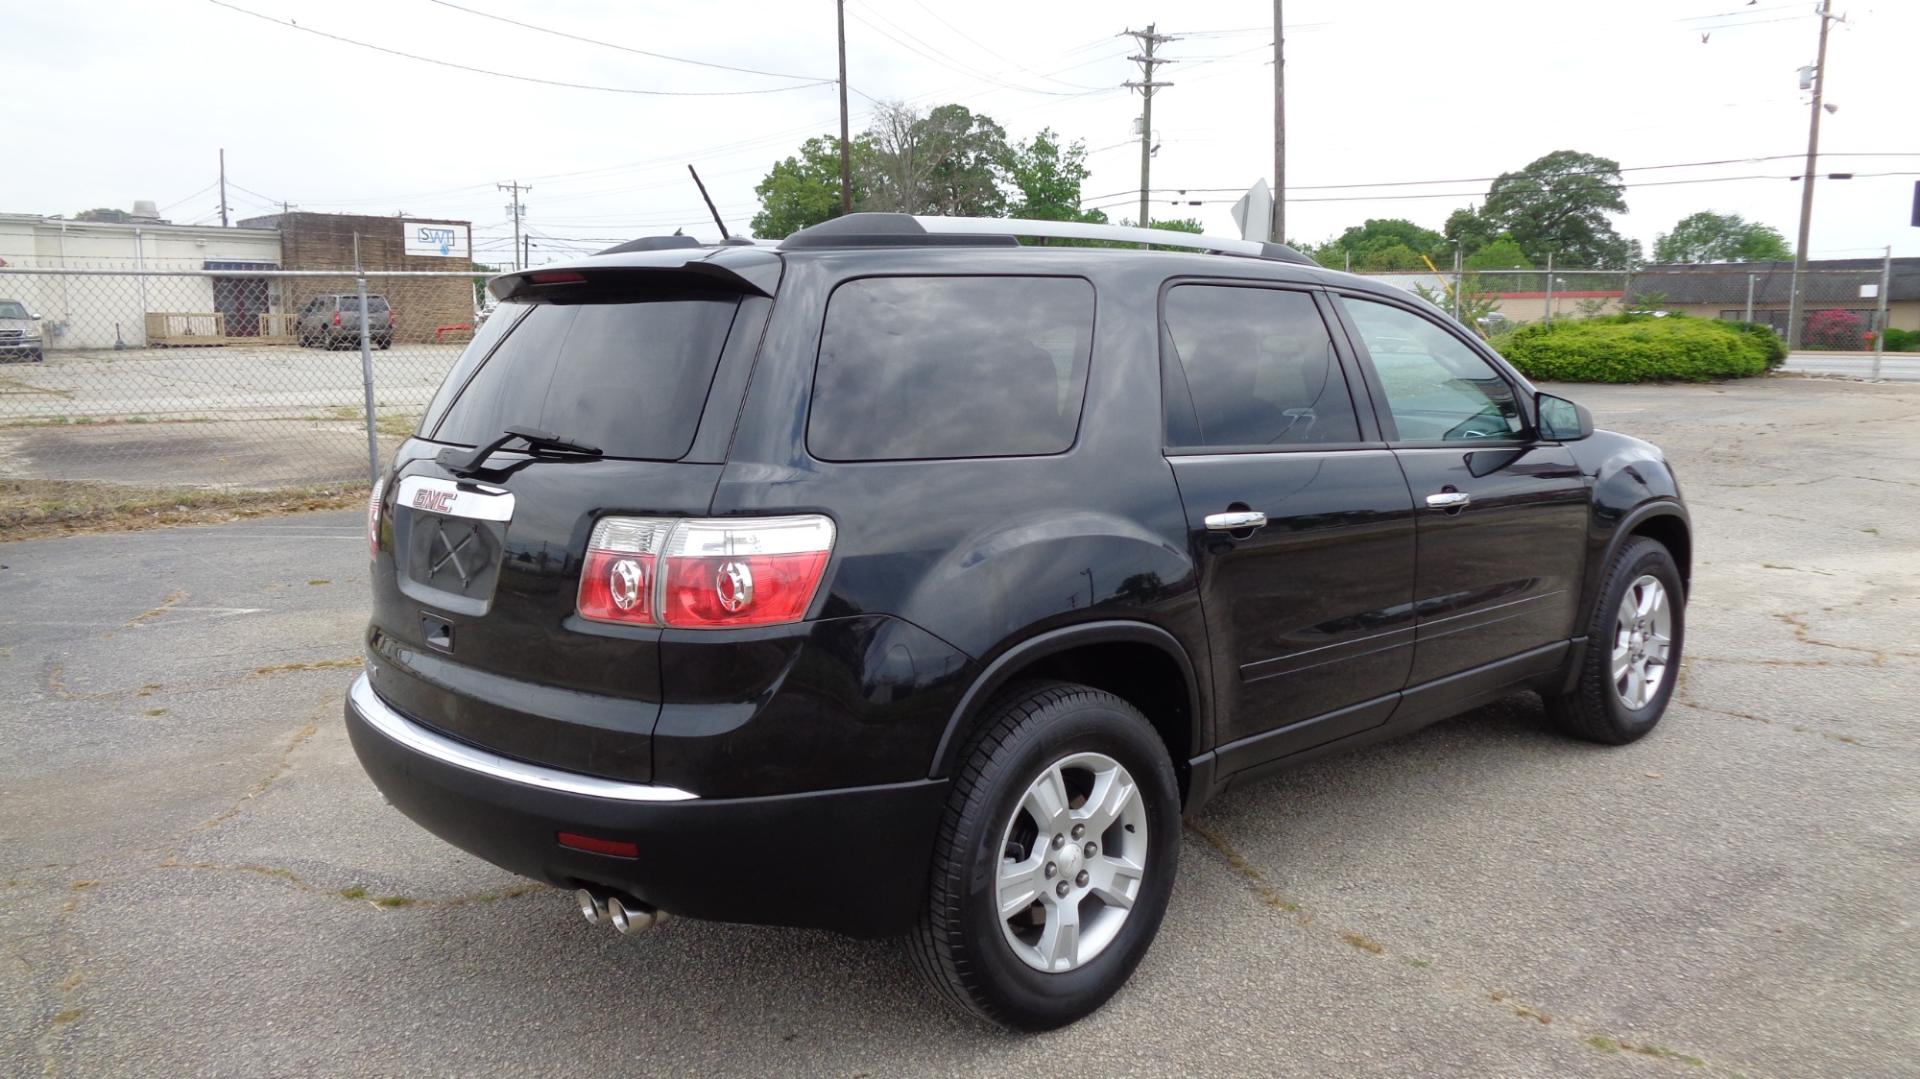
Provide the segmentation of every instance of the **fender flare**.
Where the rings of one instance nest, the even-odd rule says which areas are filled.
[[[1660,497],[1639,504],[1624,514],[1612,528],[1600,558],[1591,568],[1594,594],[1582,596],[1578,626],[1584,628],[1592,615],[1593,605],[1598,602],[1597,587],[1606,570],[1638,527],[1647,520],[1659,517],[1672,517],[1680,521],[1687,531],[1690,541],[1692,533],[1690,516],[1682,503],[1675,499]],[[1690,584],[1690,566],[1683,568],[1683,579]]]
[[[1199,683],[1193,663],[1178,639],[1165,629],[1146,622],[1127,620],[1106,620],[1076,624],[1038,634],[1012,646],[987,665],[966,689],[953,709],[935,751],[929,777],[945,776],[954,766],[961,747],[961,734],[968,720],[1024,667],[1043,658],[1086,645],[1122,642],[1146,644],[1166,654],[1179,666],[1189,697],[1189,744],[1195,753],[1202,752],[1204,721]]]

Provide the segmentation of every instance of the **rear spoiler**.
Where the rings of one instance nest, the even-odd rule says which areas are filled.
[[[604,256],[499,275],[488,282],[487,290],[496,300],[526,303],[589,301],[656,289],[695,288],[770,297],[776,289],[783,264],[779,256],[766,251],[735,247],[716,251],[710,248],[686,248]]]

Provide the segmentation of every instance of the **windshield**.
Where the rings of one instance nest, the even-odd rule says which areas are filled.
[[[10,300],[0,300],[0,318],[26,319],[30,317],[26,307],[18,301]]]

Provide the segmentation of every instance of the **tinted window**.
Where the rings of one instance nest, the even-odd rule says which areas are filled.
[[[1165,305],[1165,319],[1175,362],[1184,376],[1192,403],[1191,414],[1184,414],[1180,394],[1169,394],[1168,439],[1174,445],[1250,446],[1353,442],[1360,439],[1354,408],[1326,326],[1311,296],[1297,291],[1183,284],[1169,291]]]
[[[1094,317],[1094,289],[1082,279],[1027,277],[891,277],[848,281],[833,292],[825,316],[808,427],[809,450],[827,460],[879,460],[1048,454],[1064,452],[1075,439],[1086,381]]]
[[[508,425],[535,426],[602,449],[609,456],[675,461],[689,450],[718,361],[738,305],[737,295],[682,295],[639,302],[535,305],[516,322],[504,304],[481,331],[483,340],[496,322],[513,323],[445,411],[432,438],[444,442],[473,446],[497,438]],[[464,355],[446,383],[453,386],[468,362]],[[482,343],[478,338],[467,352],[471,355]]]
[[[373,313],[380,313],[388,310],[388,303],[384,297],[376,296],[369,296],[368,301],[368,308]],[[342,297],[340,301],[340,306],[343,311],[357,312],[360,308],[358,295]]]
[[[1489,363],[1455,336],[1423,317],[1394,306],[1348,297],[1343,301],[1381,383],[1400,439],[1411,441],[1506,439],[1518,436],[1524,426],[1512,388]]]

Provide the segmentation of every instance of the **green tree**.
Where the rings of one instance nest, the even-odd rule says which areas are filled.
[[[1081,209],[1082,185],[1087,176],[1085,143],[1078,140],[1064,146],[1049,127],[1037,133],[1032,139],[1019,142],[1009,150],[1003,166],[1007,179],[1017,193],[1007,209],[1009,216],[1022,219],[1104,223],[1107,219],[1103,211]]]
[[[839,141],[834,135],[809,138],[801,147],[799,154],[778,162],[755,189],[762,207],[749,224],[752,235],[764,238],[781,239],[796,231],[840,215]],[[873,150],[865,136],[852,141],[849,148],[852,165],[852,197],[857,208],[866,200],[863,182],[871,171],[867,163]]]
[[[1576,151],[1562,150],[1544,155],[1517,172],[1504,173],[1492,183],[1481,214],[1500,232],[1508,233],[1534,263],[1543,263],[1551,251],[1557,265],[1568,267],[1618,268],[1630,265],[1638,255],[1637,246],[1617,234],[1608,215],[1627,211],[1617,161]]]
[[[1700,211],[1680,220],[1671,232],[1658,234],[1654,247],[1654,260],[1661,263],[1712,263],[1792,260],[1793,255],[1782,234],[1770,226],[1757,222],[1750,222],[1738,215]]]
[[[1444,253],[1450,256],[1452,246],[1441,234],[1405,219],[1368,219],[1362,225],[1350,227],[1314,251],[1317,260],[1331,268],[1344,269],[1350,258],[1352,269],[1373,271],[1425,268],[1421,256],[1438,257]]]
[[[1446,220],[1442,232],[1445,239],[1451,243],[1458,243],[1465,255],[1469,257],[1495,240],[1499,234],[1497,227],[1473,207],[1463,207],[1453,211]]]
[[[129,220],[131,216],[128,211],[109,207],[96,207],[76,213],[73,217],[74,221],[87,222],[123,223]]]
[[[1009,153],[1003,128],[989,118],[956,104],[943,105],[924,115],[906,104],[882,105],[867,136],[872,148],[862,209],[956,216],[1003,216],[1007,199],[1002,187],[1003,171]]]
[[[1468,271],[1526,269],[1533,268],[1524,251],[1511,237],[1503,236],[1480,247],[1467,256],[1463,263]]]

